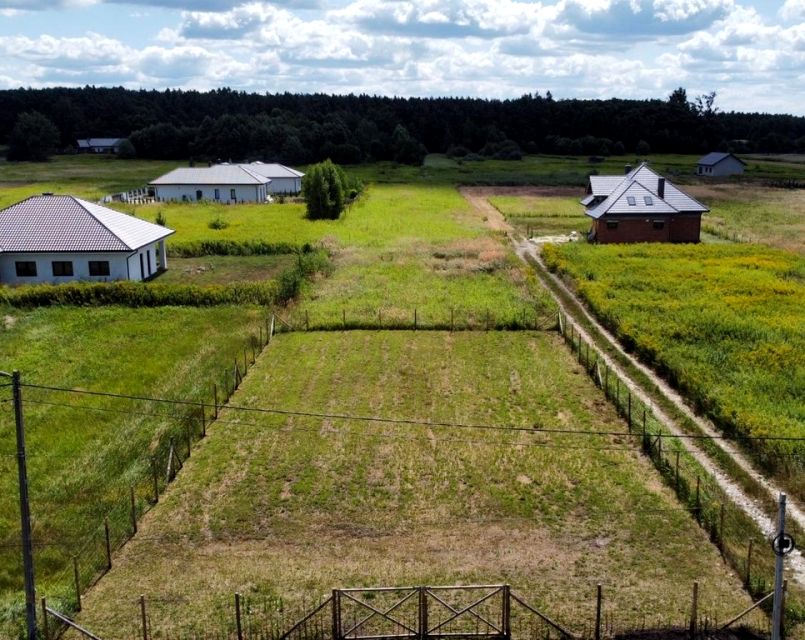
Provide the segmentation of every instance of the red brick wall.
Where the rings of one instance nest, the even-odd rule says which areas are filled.
[[[659,242],[699,242],[700,222],[700,215],[681,216],[655,216],[648,218],[641,217],[621,218],[610,218],[610,220],[618,219],[618,229],[607,229],[606,219],[594,220],[593,225],[597,242],[602,243]],[[664,220],[664,225],[662,229],[655,229],[653,223],[658,220]]]

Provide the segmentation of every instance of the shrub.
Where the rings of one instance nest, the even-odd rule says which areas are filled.
[[[328,159],[309,168],[302,181],[302,192],[306,202],[308,219],[337,219],[343,210],[345,204],[346,176],[341,168]]]
[[[208,228],[215,230],[221,230],[226,228],[230,225],[228,222],[219,216],[218,216],[212,220],[208,223]]]

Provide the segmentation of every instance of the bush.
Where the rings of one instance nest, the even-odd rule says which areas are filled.
[[[271,243],[260,240],[246,241],[224,240],[203,240],[180,243],[173,243],[168,245],[168,255],[176,257],[199,257],[211,255],[249,256],[254,255],[275,255],[295,253],[299,251],[299,246],[288,243]],[[312,250],[309,244],[304,244],[301,250],[306,253]]]
[[[155,218],[155,223],[158,225],[165,227],[167,226],[167,221],[165,216],[162,210],[159,210]]]
[[[307,217],[311,219],[338,219],[345,205],[346,177],[341,168],[328,159],[309,168],[302,181],[302,191],[307,207]]]
[[[226,228],[230,225],[228,222],[219,216],[218,216],[212,220],[208,223],[208,228],[215,230],[221,230]]]

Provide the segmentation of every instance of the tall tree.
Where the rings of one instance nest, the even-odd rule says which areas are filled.
[[[342,169],[328,159],[321,163],[310,166],[302,181],[302,194],[306,201],[307,215],[309,219],[337,219],[343,210],[345,202],[346,178]]]
[[[14,160],[47,161],[56,148],[59,141],[59,132],[55,124],[41,113],[34,111],[21,113],[17,119],[16,123],[9,137],[9,146],[7,154],[7,160]]]

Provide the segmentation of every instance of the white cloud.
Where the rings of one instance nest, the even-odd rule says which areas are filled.
[[[788,21],[805,20],[805,0],[786,0],[779,11],[779,15],[783,20]]]

